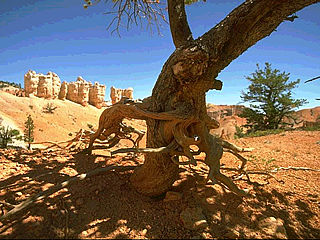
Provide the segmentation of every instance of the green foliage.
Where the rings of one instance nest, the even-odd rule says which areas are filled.
[[[260,130],[249,132],[244,135],[244,137],[257,137],[270,135],[274,134],[278,134],[283,132],[286,130],[284,129],[271,129],[267,130]]]
[[[302,130],[307,131],[320,131],[320,124],[318,125],[310,126],[302,128]]]
[[[43,108],[43,112],[53,114],[57,107],[56,105],[55,107],[53,103],[47,103],[47,105]]]
[[[28,148],[30,151],[31,145],[31,144],[34,140],[34,123],[31,117],[31,115],[28,115],[27,119],[25,123],[24,136],[24,140],[27,144],[28,142]]]
[[[19,83],[17,84],[13,82],[1,81],[0,82],[0,89],[3,88],[10,86],[11,86],[21,89],[21,84]]]
[[[0,148],[7,148],[9,143],[12,143],[14,139],[21,139],[19,131],[15,129],[10,128],[9,126],[5,127],[4,126],[0,126]]]
[[[279,69],[272,69],[270,63],[265,63],[265,69],[260,69],[257,63],[257,70],[249,76],[245,78],[251,82],[246,92],[242,91],[241,99],[245,102],[250,103],[250,107],[244,109],[243,113],[239,116],[246,118],[248,123],[246,126],[251,128],[251,131],[273,129],[277,129],[286,125],[283,121],[284,117],[291,117],[295,109],[301,106],[307,102],[305,99],[292,99],[292,89],[296,87],[300,80],[289,82],[289,73],[282,72],[281,74]]]
[[[254,169],[257,170],[267,172],[269,172],[274,169],[279,167],[275,164],[274,165],[274,161],[277,161],[273,158],[269,159],[261,159],[255,156],[251,155],[250,155],[248,159],[248,161],[254,165]]]
[[[235,128],[236,128],[236,132],[234,136],[236,137],[234,138],[241,138],[245,136],[244,130],[243,127],[240,127],[236,125]]]

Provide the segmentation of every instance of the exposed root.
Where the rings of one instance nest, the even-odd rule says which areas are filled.
[[[188,164],[196,165],[196,160],[193,156],[198,155],[203,151],[206,155],[205,163],[209,166],[209,171],[207,181],[210,180],[214,181],[218,180],[227,186],[232,191],[241,196],[245,196],[247,193],[239,188],[226,176],[220,173],[220,160],[222,156],[223,150],[231,153],[241,160],[242,163],[238,170],[238,171],[242,173],[246,166],[247,160],[237,152],[252,151],[252,148],[242,148],[221,139],[205,133],[200,136],[194,135],[191,137],[187,136],[189,126],[199,124],[199,121],[194,119],[190,119],[184,122],[177,121],[172,129],[172,133],[174,140],[167,146],[156,148],[131,148],[119,149],[111,153],[112,155],[120,153],[127,153],[129,152],[151,154],[149,153],[170,153],[172,162],[178,165],[190,165]],[[195,145],[199,147],[199,151],[192,151],[190,147],[191,145]],[[189,161],[179,161],[179,156],[185,156]],[[202,131],[207,131],[205,126]]]
[[[111,134],[103,132],[97,137],[96,141],[104,146],[92,146],[91,149],[107,149],[115,146],[122,139],[128,139],[133,143],[134,147],[138,147],[139,144],[145,134],[145,132],[136,129],[121,122],[119,124],[119,128],[115,135],[116,136],[111,137],[112,133]],[[92,131],[81,129],[77,133],[75,137],[70,140],[58,142],[47,141],[43,142],[37,142],[32,144],[51,144],[43,150],[46,150],[55,147],[62,149],[69,150],[73,149],[76,150],[83,150],[90,141],[90,137],[95,133]],[[133,138],[132,133],[133,133],[138,135],[136,139]]]
[[[220,138],[217,138],[217,140],[222,147],[228,149],[229,149],[236,152],[250,152],[254,150],[254,148],[246,148],[240,147],[227,141]]]
[[[171,149],[167,147],[161,147],[157,148],[124,148],[116,150],[111,152],[111,155],[113,155],[121,153],[127,153],[131,152],[138,153],[167,153],[171,151]]]
[[[95,169],[87,173],[79,174],[67,180],[57,184],[52,187],[33,196],[24,201],[17,205],[13,205],[6,202],[7,206],[13,207],[13,209],[8,212],[4,215],[0,217],[0,221],[3,221],[8,219],[19,212],[20,212],[30,207],[37,202],[37,201],[42,200],[56,192],[77,181],[80,181],[99,174],[107,172],[113,170],[125,171],[134,169],[139,166],[118,166],[112,165],[114,166],[110,166],[102,168]]]
[[[225,152],[228,152],[234,155],[240,160],[241,160],[242,164],[239,166],[239,170],[241,170],[245,169],[246,165],[248,161],[247,159],[242,156],[238,153],[229,149],[224,149]]]

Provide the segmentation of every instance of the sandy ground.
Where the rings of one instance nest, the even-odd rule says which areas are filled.
[[[99,117],[103,109],[98,109],[90,105],[85,107],[68,100],[63,101],[58,99],[54,100],[48,100],[35,97],[17,97],[6,92],[0,91],[0,116],[4,116],[9,117],[14,124],[20,129],[24,130],[24,123],[27,119],[27,116],[30,114],[34,122],[35,128],[34,132],[35,142],[52,141],[61,141],[70,139],[80,128],[88,129],[88,123],[96,127],[97,127]],[[43,110],[49,102],[50,103],[57,107],[53,114],[43,112]]]

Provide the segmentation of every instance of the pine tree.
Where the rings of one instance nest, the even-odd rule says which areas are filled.
[[[253,131],[258,130],[277,129],[285,125],[283,121],[285,117],[290,118],[294,112],[294,109],[301,106],[307,102],[305,99],[292,99],[292,89],[296,87],[300,80],[293,81],[289,82],[289,77],[290,73],[281,72],[277,69],[272,69],[270,63],[265,63],[265,67],[262,71],[257,63],[257,70],[249,76],[245,78],[251,82],[246,92],[242,92],[241,99],[245,102],[250,102],[250,107],[245,109],[240,116],[247,118],[248,125]]]
[[[30,151],[31,145],[31,144],[34,140],[34,125],[33,121],[31,117],[31,115],[28,115],[27,119],[25,123],[24,136],[24,141],[28,143],[28,148]]]

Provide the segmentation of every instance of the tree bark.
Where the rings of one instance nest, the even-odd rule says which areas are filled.
[[[256,42],[272,33],[276,27],[290,15],[303,8],[320,0],[251,0],[245,2],[231,12],[225,19],[205,34],[196,40],[192,40],[191,33],[184,16],[183,1],[168,0],[168,7],[170,19],[170,25],[174,43],[177,48],[165,63],[152,92],[152,103],[148,110],[157,113],[172,111],[183,116],[185,120],[185,129],[189,138],[196,136],[200,138],[201,143],[198,145],[201,151],[206,152],[206,160],[214,161],[215,175],[219,181],[230,183],[225,176],[219,174],[219,162],[222,152],[214,138],[210,137],[206,108],[205,93],[211,89],[221,89],[221,83],[215,79],[219,72]],[[171,161],[172,153],[155,153],[146,155],[144,165],[135,171],[131,178],[131,182],[140,193],[150,196],[158,196],[169,190],[173,183],[178,177],[178,166]],[[180,124],[179,120],[168,121],[147,119],[147,147],[156,148],[167,146],[174,140],[174,127]],[[231,183],[228,187],[240,195],[244,194]],[[179,9],[181,15],[175,10]],[[183,25],[184,29],[178,29]]]
[[[176,0],[174,1],[168,1],[168,8],[169,18],[170,28],[174,44],[176,48],[182,46],[189,41],[193,39],[191,31],[187,21],[187,18],[185,10],[184,0]]]

